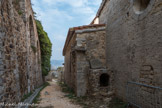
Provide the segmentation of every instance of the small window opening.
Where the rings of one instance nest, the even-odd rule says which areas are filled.
[[[109,75],[107,74],[102,74],[100,77],[100,87],[107,87],[109,84]]]
[[[137,14],[141,14],[148,6],[151,0],[134,0],[134,2],[133,6],[134,10]]]

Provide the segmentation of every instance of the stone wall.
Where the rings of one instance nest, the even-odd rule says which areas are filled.
[[[64,73],[64,67],[61,67],[58,71],[57,69],[58,73],[58,80],[59,82],[63,82],[64,80],[64,75],[63,77]]]
[[[75,80],[76,82],[75,77],[74,75],[76,66],[73,66],[76,64],[73,64],[73,60],[75,60],[75,57],[72,52],[72,46],[76,45],[75,44],[75,41],[76,37],[74,34],[72,38],[70,41],[68,47],[67,45],[67,50],[65,56],[65,62],[64,77],[64,81],[69,87],[74,89],[75,87],[75,82],[76,84]]]
[[[87,95],[92,94],[93,89],[97,89],[101,86],[95,86],[94,88],[90,88],[93,87],[90,85],[94,85],[93,82],[97,82],[98,85],[99,81],[99,77],[101,77],[96,75],[101,74],[102,74],[102,71],[98,71],[97,70],[98,74],[94,74],[93,70],[104,69],[106,70],[106,66],[105,47],[105,25],[92,25],[88,26],[78,27],[72,28],[73,32],[69,33],[67,40],[69,39],[69,44],[63,48],[67,50],[65,50],[65,70],[64,74],[65,78],[65,83],[74,90],[77,96],[83,96]],[[95,78],[90,78],[94,76],[96,76]],[[98,91],[94,91],[93,93],[96,92],[100,92]],[[78,31],[78,28],[82,28],[80,29]],[[107,90],[107,86],[106,88],[105,92]],[[107,70],[106,72],[103,73],[107,73]]]
[[[78,32],[77,37],[77,48],[81,47],[85,48],[85,52],[78,51],[81,53],[77,53],[77,59],[78,57],[77,64],[77,76],[78,74],[77,83],[77,87],[79,87],[77,91],[78,91],[78,96],[91,95],[96,96],[103,92],[106,93],[108,92],[108,85],[105,87],[101,87],[100,84],[100,77],[103,73],[108,74],[108,72],[106,69],[106,64],[105,47],[105,33],[104,27],[97,27],[92,29],[94,29],[94,31],[89,31],[88,29],[83,30],[83,32],[75,31]],[[110,80],[106,81],[109,82],[109,81]]]
[[[106,62],[105,58],[106,60],[105,53],[105,33],[104,28],[103,26],[102,30],[98,30],[101,28],[95,28],[94,31],[91,31],[87,32],[86,33],[86,28],[84,32],[84,29],[83,32],[79,33],[79,31],[76,31],[77,35],[76,41],[77,41],[76,49],[81,49],[81,48],[85,50],[86,60],[89,62],[90,66],[91,69],[95,69],[106,68],[105,65],[106,67]],[[88,28],[87,30],[88,31]]]
[[[100,7],[98,12],[97,15],[99,18],[99,24],[106,24],[107,23],[108,11],[108,7],[109,9],[108,5],[110,0],[103,0]]]
[[[77,96],[85,96],[87,94],[88,86],[88,78],[87,74],[88,76],[89,67],[89,63],[86,59],[86,56],[84,51],[77,51],[76,54],[76,59],[77,59],[75,63],[76,65],[76,69],[75,73],[74,73],[76,77],[75,76],[76,81],[75,92]]]
[[[1,9],[0,16],[0,101],[5,102],[11,103],[12,102],[16,102],[20,101],[23,96],[28,93],[32,91],[36,88],[42,84],[41,64],[40,55],[40,50],[37,32],[32,10],[30,0],[1,0],[0,3],[0,11]],[[31,41],[33,41],[34,40],[32,48],[31,45]],[[33,36],[32,38],[30,37]]]
[[[109,77],[107,69],[102,68],[100,69],[90,69],[89,72],[88,77],[89,83],[88,87],[89,89],[88,93],[89,92],[88,94],[96,97],[99,96],[107,96],[109,91],[110,93],[112,90],[110,85],[111,81],[109,79],[110,75]],[[100,82],[102,74],[103,75],[108,75],[108,79],[107,84],[108,85],[102,86]],[[104,81],[105,83],[107,82],[105,81]]]
[[[114,78],[114,83],[111,84],[114,86],[116,95],[121,98],[126,99],[126,93],[127,95],[126,86],[128,81],[138,82],[141,83],[153,86],[162,87],[162,80],[160,80],[162,75],[162,41],[161,37],[162,33],[161,29],[162,27],[162,0],[149,0],[150,2],[139,5],[140,4],[135,2],[142,1],[140,0],[134,1],[126,0],[111,0],[108,5],[107,29],[106,32],[106,56],[107,66],[109,71],[113,72],[113,76],[110,78]],[[149,89],[145,89],[144,98],[149,93]],[[138,98],[141,102],[143,102],[141,98]],[[144,102],[148,104],[152,104],[149,102]],[[138,92],[144,92],[142,90]]]

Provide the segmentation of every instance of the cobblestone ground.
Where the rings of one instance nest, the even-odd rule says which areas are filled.
[[[39,107],[40,108],[82,108],[81,106],[73,104],[74,103],[71,103],[69,99],[63,96],[65,95],[61,90],[60,86],[58,85],[56,80],[54,80],[50,82],[49,81],[50,85],[43,89],[41,92]]]

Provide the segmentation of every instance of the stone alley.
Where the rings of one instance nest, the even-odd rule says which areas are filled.
[[[0,108],[162,108],[162,0],[0,0]]]
[[[73,103],[69,101],[71,100],[64,96],[66,95],[66,94],[62,92],[62,91],[59,85],[58,84],[57,80],[54,80],[49,82],[50,85],[45,88],[41,91],[39,100],[40,100],[38,107],[41,108],[82,108],[81,106],[73,104]]]

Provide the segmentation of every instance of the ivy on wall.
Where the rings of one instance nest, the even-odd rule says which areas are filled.
[[[41,60],[42,72],[43,76],[44,76],[48,75],[48,71],[49,72],[51,67],[50,60],[52,52],[52,44],[49,38],[47,33],[43,30],[43,27],[40,21],[38,20],[36,20],[37,29],[40,43],[41,55]]]

